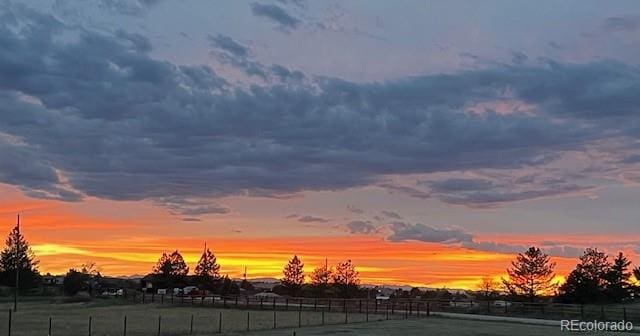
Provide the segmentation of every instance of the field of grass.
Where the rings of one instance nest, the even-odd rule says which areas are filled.
[[[342,325],[319,327],[310,327],[295,329],[296,336],[326,336],[330,335],[351,336],[428,336],[432,335],[473,336],[557,336],[571,334],[565,331],[560,331],[559,327],[537,326],[525,324],[475,321],[431,317],[427,318],[375,322],[356,324]],[[270,331],[242,333],[247,336],[293,336],[293,330],[272,330]],[[627,333],[586,333],[575,333],[581,335],[631,335]]]
[[[126,335],[131,336],[146,335],[157,335],[159,322],[162,335],[210,335],[216,333],[221,329],[223,333],[247,331],[247,323],[250,330],[274,329],[274,316],[277,328],[317,325],[323,324],[323,314],[325,324],[344,324],[346,315],[337,312],[333,313],[285,311],[249,310],[222,309],[207,307],[189,306],[181,307],[151,304],[130,304],[117,300],[98,300],[86,303],[60,303],[53,300],[23,301],[18,312],[12,314],[11,336],[33,336],[48,335],[50,317],[51,319],[51,336],[82,336],[89,335],[89,320],[91,316],[91,336],[123,336],[126,315]],[[0,334],[7,335],[10,303],[0,303]],[[347,318],[349,323],[364,322],[367,317],[363,314],[349,314]],[[386,318],[385,316],[369,314],[370,321]],[[219,324],[222,316],[222,325]]]
[[[126,319],[126,336],[148,336],[157,335],[160,321],[160,336],[215,335],[221,329],[224,335],[245,335],[290,336],[295,331],[297,336],[344,335],[390,336],[447,335],[537,335],[544,336],[567,335],[557,327],[540,326],[512,323],[475,321],[437,317],[404,319],[401,315],[391,316],[391,320],[386,320],[387,316],[370,314],[368,323],[363,323],[367,318],[365,314],[350,313],[347,317],[349,323],[345,325],[345,314],[339,312],[325,313],[309,311],[275,311],[276,326],[274,330],[274,312],[269,310],[242,310],[192,306],[177,306],[150,304],[133,304],[118,300],[96,300],[84,303],[64,303],[60,300],[41,298],[22,301],[18,313],[12,313],[11,336],[83,336],[87,335],[102,336],[125,336],[125,315]],[[10,302],[0,300],[0,335],[7,335],[9,311],[12,306]],[[617,335],[614,333],[599,333],[596,335]],[[91,318],[91,334],[89,330],[89,318]],[[51,331],[49,334],[49,321],[51,317]],[[596,334],[580,333],[586,335]]]

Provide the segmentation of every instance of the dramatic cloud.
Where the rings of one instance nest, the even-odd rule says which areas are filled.
[[[291,15],[285,10],[277,5],[269,4],[252,3],[251,6],[252,13],[257,16],[264,17],[278,24],[283,30],[294,29],[302,22]]]
[[[429,226],[424,224],[418,223],[394,222],[390,227],[391,233],[386,240],[398,242],[405,241],[419,241],[431,243],[440,243],[448,245],[453,245],[475,250],[512,254],[524,252],[529,246],[488,241],[477,241],[472,234],[463,231],[459,229],[446,228],[442,229]],[[552,243],[547,242],[539,246],[547,254],[554,256],[571,257],[576,257],[580,255],[584,248],[580,247]],[[365,233],[374,233],[372,231]]]
[[[543,165],[567,151],[580,151],[588,144],[605,138],[636,139],[640,136],[640,68],[608,60],[574,65],[553,62],[495,65],[449,74],[416,76],[372,83],[358,83],[334,78],[306,76],[313,82],[292,82],[236,87],[207,66],[179,65],[150,57],[151,43],[143,36],[122,31],[111,33],[68,27],[55,18],[18,6],[5,6],[3,16],[16,19],[0,21],[0,154],[0,182],[22,187],[31,196],[73,201],[88,196],[117,200],[150,200],[186,217],[209,213],[226,213],[230,209],[208,200],[226,196],[287,197],[308,190],[337,190],[371,184],[423,198],[434,197],[453,204],[492,204],[581,191],[590,187],[566,180],[535,179],[530,183],[490,181],[428,181],[423,184],[407,186],[386,182],[389,175],[424,174],[484,169],[502,170]],[[467,107],[503,99],[520,101],[535,108],[534,113],[467,113]],[[223,34],[211,38],[217,51],[230,56],[246,54],[246,48]],[[303,78],[303,74],[276,67],[277,76]],[[264,5],[253,4],[254,11],[268,16]],[[396,240],[408,233],[397,227]],[[253,61],[260,70],[271,69]]]
[[[376,226],[372,223],[369,221],[352,221],[348,223],[347,222],[346,227],[349,232],[353,234],[370,234],[376,232]]]
[[[391,225],[392,234],[387,237],[388,240],[393,241],[401,241],[414,240],[435,243],[452,243],[471,242],[474,237],[470,234],[457,229],[440,229],[425,225],[420,223],[414,224],[402,222],[396,222]]]

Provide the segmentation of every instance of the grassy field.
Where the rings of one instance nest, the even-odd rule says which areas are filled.
[[[128,304],[115,300],[99,300],[88,303],[56,303],[55,301],[41,300],[21,303],[19,312],[12,314],[12,336],[33,336],[48,335],[50,317],[52,322],[51,336],[84,336],[89,334],[89,317],[91,317],[91,334],[97,336],[124,336],[124,320],[126,315],[128,336],[147,335],[157,335],[159,317],[161,317],[161,335],[189,335],[191,331],[191,322],[193,317],[193,335],[210,335],[218,332],[220,327],[220,319],[222,315],[222,332],[227,333],[237,331],[246,332],[248,322],[251,330],[274,329],[274,311],[220,309],[193,306],[180,307],[150,304]],[[275,315],[277,328],[305,326],[322,324],[323,314],[319,312],[276,311]],[[7,334],[10,303],[0,303],[0,334]],[[340,324],[345,322],[345,315],[341,313],[324,313],[324,324]],[[364,322],[367,317],[363,314],[348,314],[349,323]],[[370,320],[386,318],[385,316],[370,314]]]
[[[330,335],[351,336],[436,336],[442,335],[463,336],[554,336],[567,335],[571,333],[560,331],[557,327],[536,326],[512,323],[484,322],[431,317],[422,319],[398,320],[334,326],[300,328],[295,330],[297,336],[326,336]],[[272,330],[260,332],[242,333],[247,336],[292,336],[294,330]],[[580,335],[631,335],[627,333],[576,333]]]
[[[34,336],[49,335],[49,317],[52,323],[50,336],[82,336],[89,335],[89,317],[91,317],[91,335],[100,336],[124,336],[124,320],[126,315],[127,323],[126,336],[158,335],[158,322],[161,315],[161,335],[212,335],[217,333],[220,327],[220,316],[222,316],[222,333],[229,335],[242,335],[291,336],[295,330],[297,336],[344,335],[400,336],[425,335],[539,335],[544,336],[567,335],[557,327],[537,326],[513,323],[474,321],[434,317],[403,320],[401,316],[393,316],[394,320],[385,321],[386,315],[369,315],[370,322],[364,324],[366,318],[365,314],[349,314],[347,325],[343,313],[324,313],[325,326],[321,326],[323,315],[319,312],[278,311],[275,316],[277,329],[273,329],[274,311],[219,309],[205,307],[189,306],[181,307],[151,304],[131,304],[117,300],[97,300],[87,303],[62,303],[54,299],[41,299],[22,302],[18,313],[12,313],[12,336]],[[12,303],[0,301],[0,335],[7,335],[9,311]],[[604,334],[600,332],[596,335],[617,335],[614,333]],[[247,332],[247,321],[251,330]],[[299,322],[303,328],[298,327]]]

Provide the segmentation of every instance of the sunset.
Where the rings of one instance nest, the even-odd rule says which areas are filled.
[[[200,295],[202,306],[222,300],[220,322],[229,300],[249,311],[253,299],[262,311],[265,297],[284,302],[286,311],[291,300],[299,299],[299,309],[324,307],[332,314],[332,299],[342,299],[342,313],[349,313],[349,300],[359,300],[356,318],[369,322],[369,308],[415,313],[495,315],[497,306],[504,318],[565,319],[571,310],[587,321],[589,309],[572,305],[605,305],[597,319],[632,323],[640,294],[640,8],[637,1],[319,1],[291,0],[217,1],[193,0],[0,0],[0,231],[6,239],[0,262],[0,306],[19,314],[20,297],[56,304],[84,301],[89,310],[74,312],[83,319],[106,298],[126,300],[136,314],[149,295],[170,298]],[[517,331],[488,328],[487,334],[513,334]],[[251,332],[250,316],[235,324]],[[450,334],[474,335],[472,324],[467,332],[451,329]],[[26,311],[50,311],[45,303]],[[15,314],[15,323],[36,323]]]

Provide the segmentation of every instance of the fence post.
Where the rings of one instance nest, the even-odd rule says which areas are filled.
[[[181,305],[184,305],[184,295],[186,294],[182,293],[181,297],[180,295],[181,299]]]
[[[164,296],[166,295],[162,294],[161,297],[161,304],[165,303],[164,302]]]
[[[225,295],[223,298],[223,308],[226,308],[226,301],[227,299]]]
[[[172,290],[171,295],[171,304],[175,303],[174,302],[174,293]]]
[[[323,309],[321,312],[321,325],[324,325],[325,323],[325,312]]]
[[[601,304],[601,319],[604,320],[606,319],[604,308],[603,304],[602,306]]]
[[[285,310],[289,311],[288,310],[289,300],[287,297],[285,300]]]
[[[299,311],[300,311],[302,310],[303,300],[301,297],[299,300]]]
[[[327,309],[330,313],[331,309],[331,305],[332,301],[331,299],[328,299],[328,309]]]
[[[88,336],[92,336],[92,316],[89,316],[88,329]]]
[[[584,304],[583,306],[581,303],[580,308],[581,319],[584,320]]]
[[[48,336],[51,336],[52,334],[52,317],[49,317],[48,330]]]
[[[260,298],[260,310],[263,310],[263,298]]]
[[[391,314],[393,315],[395,311],[395,301],[391,301]]]
[[[389,305],[388,300],[385,304],[385,317],[387,321],[389,318]]]
[[[345,324],[348,324],[348,312],[346,308],[346,304],[345,306],[344,312],[345,316]]]
[[[194,320],[194,316],[195,315],[191,314],[190,321],[190,330],[189,335],[192,335],[193,334]]]
[[[622,308],[623,312],[623,321],[626,321],[627,319],[627,314],[626,307],[624,307]]]
[[[417,302],[416,305],[416,316],[419,317],[420,315],[420,302]]]
[[[247,295],[245,298],[245,305],[248,310],[249,308],[249,298]]]
[[[427,301],[427,306],[426,306],[427,308],[426,313],[427,317],[430,316],[430,303],[431,302]]]
[[[360,298],[359,303],[359,313],[362,313],[362,301]]]
[[[204,292],[201,297],[201,306],[204,306],[204,302],[205,298]]]
[[[160,336],[161,332],[161,315],[159,315],[158,318],[158,323],[157,336]]]
[[[143,292],[142,295],[142,302],[143,304],[147,302],[145,302],[146,300],[146,292]]]
[[[301,327],[301,314],[302,310],[299,310],[298,313],[298,327]]]
[[[218,333],[222,333],[222,323],[223,315],[221,311],[219,314]]]
[[[123,336],[126,336],[127,332],[127,317],[125,314],[123,322]]]
[[[541,311],[543,318],[545,315],[545,308],[544,310],[545,305],[543,304],[541,304]]]
[[[247,311],[247,331],[250,331],[250,311]]]
[[[215,307],[215,295],[212,294],[211,296],[212,302],[212,307]]]
[[[273,300],[273,309],[275,312],[276,308],[276,297],[274,297]]]
[[[235,307],[238,308],[238,295],[236,295],[235,298]]]
[[[155,301],[155,293],[152,293],[152,295],[151,302],[154,303]]]
[[[277,312],[274,308],[273,313],[273,329],[276,329],[277,325],[276,322],[277,324]]]
[[[317,311],[317,306],[318,300],[319,299],[315,298],[314,303],[314,311]]]
[[[367,298],[366,302],[365,311],[365,318],[366,322],[369,322],[369,303]]]
[[[12,322],[12,311],[13,310],[9,309],[8,326],[8,336],[11,336]]]
[[[374,311],[376,315],[378,312],[378,302],[377,297],[374,302]]]

